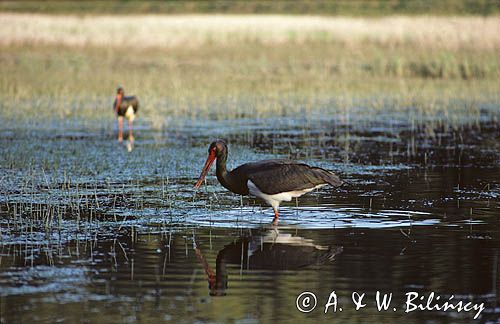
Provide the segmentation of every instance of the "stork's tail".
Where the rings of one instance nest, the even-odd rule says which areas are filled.
[[[330,185],[334,187],[339,187],[343,185],[344,183],[336,174],[331,171],[326,170],[321,168],[315,168],[316,172],[318,172],[323,180]]]

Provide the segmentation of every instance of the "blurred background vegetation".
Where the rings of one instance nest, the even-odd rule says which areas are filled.
[[[0,2],[0,11],[21,12],[54,13],[63,14],[145,14],[149,13],[160,14],[218,13],[227,14],[298,14],[360,16],[413,15],[492,15],[500,13],[500,2],[496,0],[441,0],[437,1],[431,0],[343,0],[333,1],[319,0],[257,1],[253,0],[247,1],[155,1],[148,0],[143,1],[4,1]]]
[[[365,106],[368,115],[376,111],[418,111],[422,114],[441,115],[452,120],[459,109],[476,117],[483,107],[494,107],[499,102],[500,74],[500,34],[499,1],[484,0],[404,1],[363,0],[359,1],[124,1],[76,1],[0,2],[0,110],[0,120],[32,123],[47,120],[102,121],[102,115],[113,121],[111,105],[116,87],[122,84],[128,93],[138,95],[142,104],[139,121],[160,127],[166,118],[200,118],[219,119],[249,117],[309,116],[314,113],[326,114],[345,113],[354,107]],[[280,15],[258,15],[254,13],[271,13]],[[33,110],[37,110],[37,118],[33,119]],[[209,13],[228,13],[221,16]]]

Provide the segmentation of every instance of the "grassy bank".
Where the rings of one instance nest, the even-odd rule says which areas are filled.
[[[367,119],[374,110],[417,110],[423,113],[453,115],[459,108],[476,116],[481,107],[498,103],[500,63],[497,53],[500,46],[500,36],[494,32],[500,25],[499,18],[414,18],[404,17],[381,19],[321,19],[317,17],[228,17],[212,20],[201,17],[134,17],[138,24],[128,25],[129,17],[90,17],[82,19],[73,16],[57,19],[49,16],[1,14],[0,19],[4,22],[0,39],[0,72],[1,119],[12,121],[75,120],[97,121],[106,115],[112,119],[111,104],[116,86],[121,85],[141,99],[141,120],[157,125],[167,118],[209,118],[213,119],[301,115],[344,112],[367,105]]]
[[[131,93],[138,95],[142,102],[141,119],[155,121],[169,117],[184,118],[215,118],[264,117],[302,114],[347,108],[358,105],[360,99],[381,110],[390,108],[382,103],[390,99],[400,109],[418,106],[421,110],[436,106],[457,109],[451,102],[459,100],[469,103],[496,102],[498,98],[498,60],[494,53],[450,52],[427,53],[404,60],[412,52],[404,49],[388,52],[376,47],[362,51],[351,51],[335,45],[309,44],[300,47],[285,44],[277,46],[242,46],[227,48],[207,46],[194,51],[179,49],[166,51],[150,49],[123,54],[120,50],[96,48],[79,49],[54,47],[8,47],[1,50],[0,94],[2,98],[2,117],[11,120],[27,120],[75,119],[95,120],[107,116],[112,117],[111,106],[115,89],[120,83]],[[468,66],[471,72],[464,78],[464,66]],[[436,71],[432,76],[429,71]]]

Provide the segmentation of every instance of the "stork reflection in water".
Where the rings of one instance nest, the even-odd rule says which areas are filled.
[[[315,265],[321,265],[333,261],[343,250],[343,246],[324,246],[315,244],[313,240],[299,236],[286,233],[276,228],[273,228],[248,237],[242,237],[230,244],[226,245],[223,249],[218,252],[216,260],[215,271],[209,264],[198,245],[193,241],[195,253],[203,268],[207,277],[210,295],[215,296],[221,296],[226,295],[226,290],[228,287],[228,273],[227,266],[230,264],[239,264],[243,270],[298,270]]]

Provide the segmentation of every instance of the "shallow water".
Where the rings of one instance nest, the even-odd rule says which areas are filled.
[[[70,129],[3,129],[0,138],[0,223],[0,317],[3,322],[78,321],[132,322],[136,321],[223,322],[317,321],[321,320],[362,321],[368,318],[386,322],[410,321],[469,322],[476,312],[413,311],[405,314],[405,293],[414,292],[428,296],[432,291],[441,298],[485,303],[479,321],[496,321],[500,316],[498,281],[500,222],[500,133],[496,117],[487,114],[470,124],[451,125],[435,120],[430,127],[425,121],[411,122],[404,118],[375,118],[371,122],[335,118],[282,119],[186,122],[160,130],[139,125],[132,151],[114,141],[114,134],[108,130]],[[334,191],[326,187],[283,205],[279,227],[271,227],[272,209],[253,198],[235,196],[220,186],[212,175],[196,194],[192,187],[206,157],[207,146],[216,136],[229,140],[229,167],[264,158],[288,157],[336,171],[348,184]],[[303,290],[316,293],[319,306],[309,314],[297,311],[296,298]],[[378,312],[374,300],[377,291],[394,294],[390,309]],[[333,290],[343,311],[324,313],[324,305]],[[355,312],[351,293],[366,293],[366,307]]]
[[[494,320],[498,315],[498,233],[485,226],[476,225],[471,229],[467,226],[421,226],[405,229],[404,234],[399,228],[379,229],[357,228],[329,229],[302,229],[294,226],[226,229],[214,228],[171,229],[167,232],[135,234],[122,231],[112,238],[100,238],[82,243],[71,241],[49,252],[42,249],[33,253],[20,246],[3,251],[1,276],[3,320],[7,322],[48,321],[128,321],[171,320],[176,322],[246,320],[267,322],[273,320],[303,320],[372,318],[378,321],[399,322],[402,317],[413,323],[425,320],[450,321],[469,320],[474,316],[450,312],[422,312],[404,313],[405,292],[413,292],[428,295],[433,291],[445,298],[453,294],[457,298],[484,303],[486,308],[480,318]],[[302,314],[295,309],[295,299],[303,290],[316,293],[320,305],[325,304],[331,291],[337,292],[342,312],[323,314],[323,307],[309,314]],[[393,305],[398,311],[377,312],[373,303],[356,312],[350,298],[354,291],[366,294],[366,301],[373,300],[376,292],[393,293]],[[211,284],[203,266],[203,259],[214,273]]]

